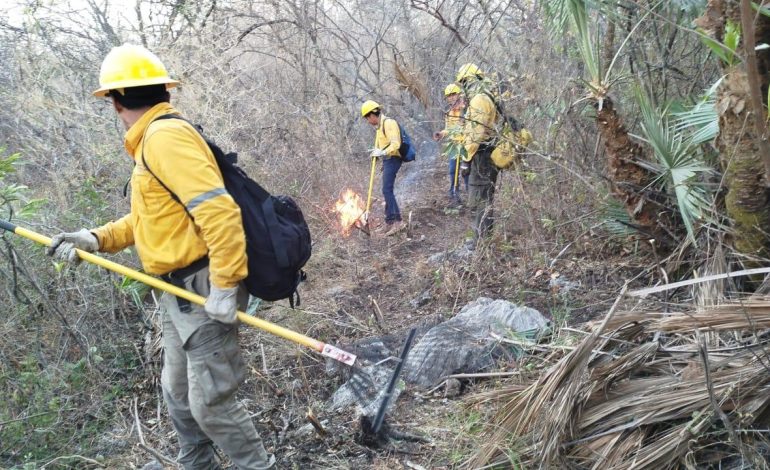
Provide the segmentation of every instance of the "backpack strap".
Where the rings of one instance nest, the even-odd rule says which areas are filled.
[[[280,228],[275,207],[275,199],[263,188],[258,184],[250,180],[244,174],[243,176],[252,183],[248,185],[249,189],[261,203],[261,207],[266,221],[269,226],[268,234],[279,267],[288,268],[290,264],[288,257],[288,249],[284,240],[273,235]],[[214,155],[217,164],[221,172],[223,167],[235,168],[237,172],[242,172],[228,157],[221,149],[206,138],[199,127],[191,123],[187,119],[175,114],[165,114],[154,119],[147,127],[156,121],[167,119],[179,119],[188,122],[201,136]],[[194,217],[180,199],[147,165],[144,155],[144,137],[142,143],[142,160],[145,167],[173,198],[177,202],[182,206],[189,217],[194,221]],[[305,274],[301,271],[299,280],[304,280]],[[294,300],[292,295],[289,300],[294,309]],[[296,306],[301,302],[298,293]]]
[[[492,101],[499,116],[505,121],[509,122],[513,131],[517,131],[520,130],[520,126],[517,120],[513,116],[509,117],[505,114],[502,103],[495,99],[492,94],[486,91],[480,92],[485,95]]]
[[[156,118],[150,122],[145,130],[145,134],[142,140],[142,162],[144,166],[148,171],[161,185],[171,196],[173,200],[180,204],[194,223],[194,217],[190,212],[182,201],[151,169],[147,164],[144,153],[144,146],[146,138],[146,134],[151,124],[157,121],[167,119],[181,119],[187,121],[180,116],[173,114],[166,114]]]

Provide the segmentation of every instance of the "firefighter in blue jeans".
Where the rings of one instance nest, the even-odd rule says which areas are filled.
[[[468,189],[469,175],[460,175],[457,166],[461,156],[465,153],[463,130],[463,113],[465,109],[465,102],[462,90],[457,84],[453,83],[445,87],[444,94],[450,108],[445,114],[445,128],[433,134],[434,141],[446,140],[442,153],[448,157],[448,171],[450,183],[449,190],[449,199],[451,204],[459,205],[461,201],[459,197],[461,178],[467,193]]]
[[[395,119],[386,117],[382,112],[381,106],[372,100],[368,100],[361,106],[361,115],[371,125],[376,128],[375,144],[372,156],[382,159],[382,190],[385,201],[385,221],[386,237],[402,231],[406,226],[402,219],[394,191],[394,187],[396,176],[402,164],[400,152],[401,142],[401,136],[399,126]]]

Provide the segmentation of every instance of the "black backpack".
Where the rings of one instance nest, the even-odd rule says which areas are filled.
[[[273,301],[288,298],[292,307],[300,302],[296,287],[307,278],[302,268],[311,256],[311,238],[309,228],[298,205],[290,196],[273,196],[252,179],[238,166],[236,153],[226,153],[206,137],[198,126],[193,125],[209,146],[221,171],[226,189],[240,208],[246,240],[246,252],[248,259],[248,276],[242,281],[250,294],[264,300]],[[194,219],[182,202],[148,167],[142,151],[142,157],[145,167],[171,195],[173,199],[182,205],[190,218]],[[152,122],[165,119],[186,119],[174,114],[167,114],[156,118]]]

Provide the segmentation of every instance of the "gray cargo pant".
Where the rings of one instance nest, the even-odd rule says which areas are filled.
[[[493,202],[496,183],[499,171],[492,161],[491,156],[492,148],[482,146],[472,158],[469,181],[469,206],[473,215],[473,226],[474,240],[489,235],[494,224]]]
[[[160,300],[163,311],[163,336],[164,358],[161,379],[164,399],[179,440],[180,449],[178,460],[186,470],[207,470],[220,468],[211,442],[216,444],[240,470],[260,470],[270,468],[274,462],[274,456],[268,455],[249,415],[235,397],[235,393],[245,377],[245,367],[238,343],[238,325],[228,325],[209,319],[202,306],[191,304],[187,313],[181,311],[176,297],[164,292]],[[185,288],[205,297],[209,294],[209,269],[204,268],[184,279]],[[242,288],[238,298],[240,306],[248,302],[248,293]]]

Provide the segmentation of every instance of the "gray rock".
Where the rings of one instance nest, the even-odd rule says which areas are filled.
[[[433,298],[430,290],[426,290],[418,297],[410,301],[410,305],[413,309],[417,309],[424,306],[430,302]]]
[[[461,262],[473,257],[474,251],[469,245],[463,244],[463,245],[455,249],[433,254],[427,260],[429,264],[436,265],[441,265],[448,262]]]
[[[521,307],[504,300],[494,300],[482,297],[464,307],[455,317],[432,328],[415,344],[407,358],[404,370],[404,377],[406,381],[425,388],[433,387],[445,377],[457,373],[473,373],[492,366],[496,355],[501,353],[503,349],[490,333],[505,336],[512,332],[538,332],[548,327],[548,320],[536,310],[526,307]]]
[[[444,391],[444,396],[448,398],[459,396],[462,392],[462,384],[459,380],[455,378],[451,378],[445,382]]]
[[[581,282],[576,282],[570,281],[561,277],[560,277],[550,279],[549,283],[549,287],[553,290],[559,291],[561,293],[567,293],[570,291],[581,287]]]
[[[339,286],[339,285],[330,288],[326,290],[326,296],[331,297],[333,298],[345,293],[348,290],[343,286]]]
[[[448,258],[448,252],[440,252],[432,255],[427,259],[428,263],[433,264],[441,264],[447,260]]]
[[[296,437],[305,437],[313,435],[317,433],[314,426],[311,423],[307,423],[296,430],[293,434]],[[329,420],[322,420],[320,423],[324,429],[328,429],[330,423]]]
[[[165,467],[156,461],[152,461],[152,462],[147,463],[143,466],[141,470],[163,470],[166,468]]]

